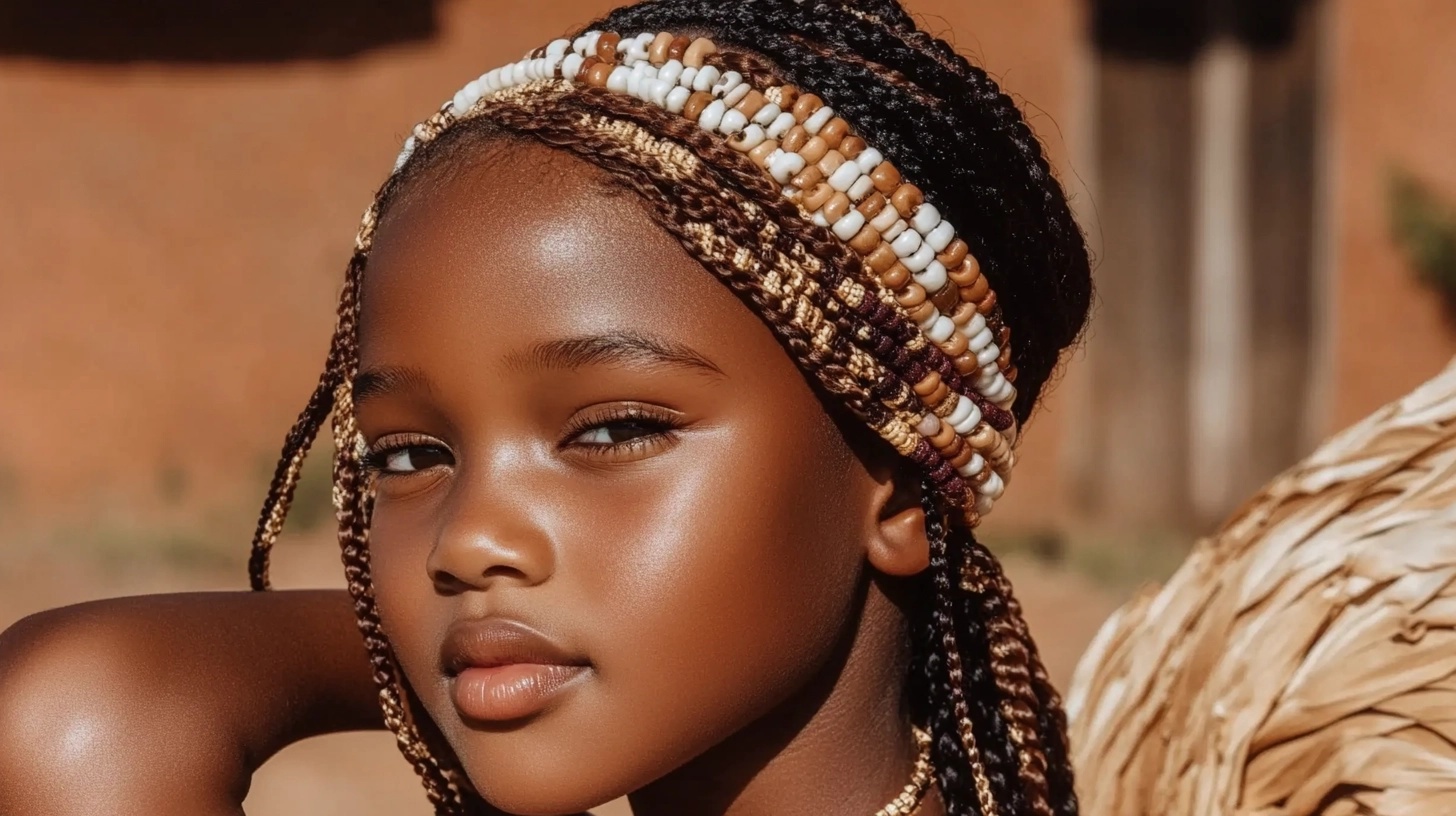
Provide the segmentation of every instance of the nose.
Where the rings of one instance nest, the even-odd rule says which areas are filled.
[[[547,581],[555,571],[555,553],[549,534],[532,512],[528,491],[511,489],[498,480],[488,479],[491,484],[470,484],[468,480],[459,482],[449,499],[426,564],[429,575],[438,588],[447,592],[478,590],[499,584],[533,586]]]

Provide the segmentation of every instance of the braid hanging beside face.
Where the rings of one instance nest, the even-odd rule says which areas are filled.
[[[468,814],[482,805],[425,724],[417,722],[374,604],[367,543],[372,491],[362,465],[350,388],[357,369],[358,294],[378,216],[424,169],[492,139],[533,139],[593,162],[647,203],[657,221],[761,316],[810,379],[851,409],[934,478],[923,491],[933,557],[925,582],[928,603],[916,617],[912,683],[916,715],[933,735],[937,782],[951,816],[1031,814],[1071,816],[1077,809],[1065,741],[1065,719],[1000,565],[969,533],[978,514],[964,515],[969,491],[944,454],[915,431],[929,395],[914,387],[936,370],[952,380],[956,369],[854,251],[792,201],[753,161],[689,119],[604,89],[547,78],[488,94],[459,117],[448,107],[416,129],[412,147],[366,214],[348,270],[327,364],[312,398],[289,435],[262,513],[249,567],[255,589],[267,588],[267,553],[280,531],[304,456],[331,410],[336,449],[335,498],[348,585],[371,659],[386,720],[439,813]],[[731,6],[656,0],[614,13],[596,26],[630,30],[733,31],[718,41],[753,40],[753,51],[726,49],[709,60],[724,70],[737,70],[760,88],[793,80],[813,88],[920,184],[956,223],[978,225],[964,240],[995,284],[1007,322],[1018,326],[1016,419],[1025,420],[1062,347],[1074,341],[1085,315],[1090,291],[1086,252],[1060,189],[1021,117],[989,79],[943,43],[918,31],[897,3],[875,2],[838,10],[832,27],[817,18],[827,4],[755,1]],[[941,105],[948,93],[966,101]]]

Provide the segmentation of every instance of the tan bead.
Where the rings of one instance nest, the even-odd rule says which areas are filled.
[[[973,257],[968,256],[959,266],[947,267],[949,279],[960,287],[971,287],[982,277],[979,265]]]
[[[663,31],[657,35],[650,44],[648,51],[648,59],[652,65],[660,67],[668,61],[668,51],[674,39],[673,35]]]
[[[883,243],[866,257],[865,261],[876,274],[882,274],[898,263],[898,257],[888,243]]]
[[[998,357],[997,362],[998,367],[1004,371],[1010,366],[1011,349],[1009,345],[1001,345],[1001,353]]]
[[[691,43],[684,52],[683,61],[685,66],[699,68],[703,67],[705,59],[718,51],[717,46],[712,41],[705,38],[697,38]]]
[[[931,444],[939,451],[945,452],[953,442],[959,439],[953,427],[948,423],[942,422],[938,431],[930,440]]]
[[[947,280],[947,283],[937,291],[933,293],[931,299],[942,313],[950,314],[959,303],[959,287],[953,282]]]
[[[954,332],[948,340],[940,344],[940,347],[947,357],[955,358],[967,352],[969,341],[962,332]]]
[[[831,224],[836,223],[853,209],[853,204],[844,192],[836,192],[824,206],[822,212],[826,220]]]
[[[975,302],[979,304],[990,292],[989,282],[983,275],[977,277],[975,281],[968,287],[963,288],[960,295],[962,301]],[[984,315],[986,310],[980,310]]]
[[[818,135],[829,143],[830,147],[836,149],[841,145],[844,138],[850,134],[851,129],[848,123],[841,118],[835,117],[822,127]]]
[[[923,303],[911,310],[908,316],[918,325],[925,322],[935,311],[935,307],[927,301]]]
[[[748,152],[749,157],[759,168],[766,168],[769,157],[780,148],[778,142],[774,140],[766,140]]]
[[[935,391],[941,384],[942,380],[938,372],[931,371],[919,382],[914,385],[913,389],[917,395],[923,398],[927,397]]]
[[[734,108],[741,113],[751,121],[756,114],[758,114],[767,103],[763,94],[757,90],[751,90]]]
[[[849,159],[856,159],[867,147],[867,143],[861,138],[857,136],[851,135],[845,137],[840,143],[837,149]]]
[[[965,441],[958,435],[953,435],[952,440],[949,444],[942,449],[942,455],[949,461],[960,457],[967,447]],[[952,433],[954,434],[953,428]]]
[[[897,291],[908,285],[911,280],[911,272],[901,263],[896,262],[885,271],[879,275],[879,280],[884,287],[893,291]]]
[[[956,238],[936,258],[947,270],[954,269],[967,257],[968,247],[962,239]]]
[[[821,137],[815,136],[807,141],[803,148],[797,151],[805,160],[810,165],[816,165],[829,151],[829,145]]]
[[[615,63],[617,59],[617,47],[621,40],[620,35],[612,32],[604,32],[599,37],[596,48],[596,56],[605,63]]]
[[[955,368],[958,373],[964,376],[970,375],[979,370],[980,366],[979,362],[975,355],[966,353],[958,356],[952,361]]]
[[[888,161],[883,161],[872,170],[870,176],[876,190],[885,195],[893,194],[901,185],[901,176],[898,170]]]
[[[801,126],[796,125],[787,132],[782,140],[782,147],[786,152],[799,153],[811,138],[807,131]]]
[[[926,398],[926,404],[933,406],[939,406],[945,402],[950,393],[949,387],[942,382],[935,391],[930,396]]]
[[[974,303],[960,302],[951,314],[951,318],[954,324],[959,327],[964,327],[970,322],[974,315],[978,313]]]
[[[824,106],[822,99],[814,93],[799,96],[793,105],[792,112],[797,122],[804,123],[815,113]]]
[[[790,184],[800,190],[808,190],[813,188],[825,180],[823,173],[816,167],[810,166],[790,180]]]
[[[690,121],[697,121],[702,113],[715,99],[709,91],[699,91],[692,94],[684,105],[683,116]]]
[[[903,184],[892,194],[892,202],[902,217],[910,219],[924,201],[923,193],[914,184]]]
[[[668,60],[675,60],[682,61],[691,42],[690,38],[683,36],[678,36],[671,41],[667,53]]]
[[[837,151],[830,150],[819,161],[816,166],[827,176],[831,176],[845,163],[846,159]]]
[[[785,85],[778,88],[778,99],[777,103],[782,110],[790,112],[800,95],[799,91],[795,86],[789,85]]]
[[[857,209],[865,216],[867,220],[871,220],[881,212],[888,202],[884,196],[877,192],[873,192],[859,203]]]
[[[574,81],[581,83],[587,82],[588,77],[592,68],[601,63],[600,59],[594,56],[589,56],[583,62]]]
[[[917,283],[911,283],[895,293],[896,300],[902,307],[908,310],[917,308],[926,303],[926,294],[924,288]]]
[[[818,211],[827,204],[836,192],[826,182],[822,182],[805,193],[801,203],[804,209],[812,213]]]
[[[852,249],[862,256],[867,255],[880,245],[882,241],[880,233],[867,224],[849,241]]]
[[[996,308],[997,302],[997,297],[995,291],[988,291],[984,299],[978,303],[978,310],[984,315],[989,314],[992,310]]]
[[[953,468],[958,470],[968,464],[976,453],[970,446],[962,444],[961,449],[958,453],[949,458],[949,463]]]
[[[589,84],[596,87],[605,87],[608,79],[612,71],[616,66],[602,60],[592,67],[588,73],[586,81]]]
[[[1011,365],[1005,369],[1004,375],[1008,381],[1014,384],[1016,381],[1019,371],[1015,365]]]

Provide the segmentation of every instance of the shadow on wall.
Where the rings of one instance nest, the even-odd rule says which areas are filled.
[[[112,0],[0,0],[0,56],[23,56],[84,63],[166,62],[203,64],[276,62],[293,60],[350,58],[377,47],[431,39],[438,31],[438,0],[146,0],[137,3]]]

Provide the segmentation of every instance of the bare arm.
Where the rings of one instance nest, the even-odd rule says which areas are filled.
[[[115,599],[52,610],[22,620],[0,636],[0,812],[76,816],[102,813],[168,816],[238,816],[253,771],[277,751],[295,741],[323,733],[382,727],[364,648],[355,627],[350,598],[341,591],[282,591],[269,593],[203,593]]]

